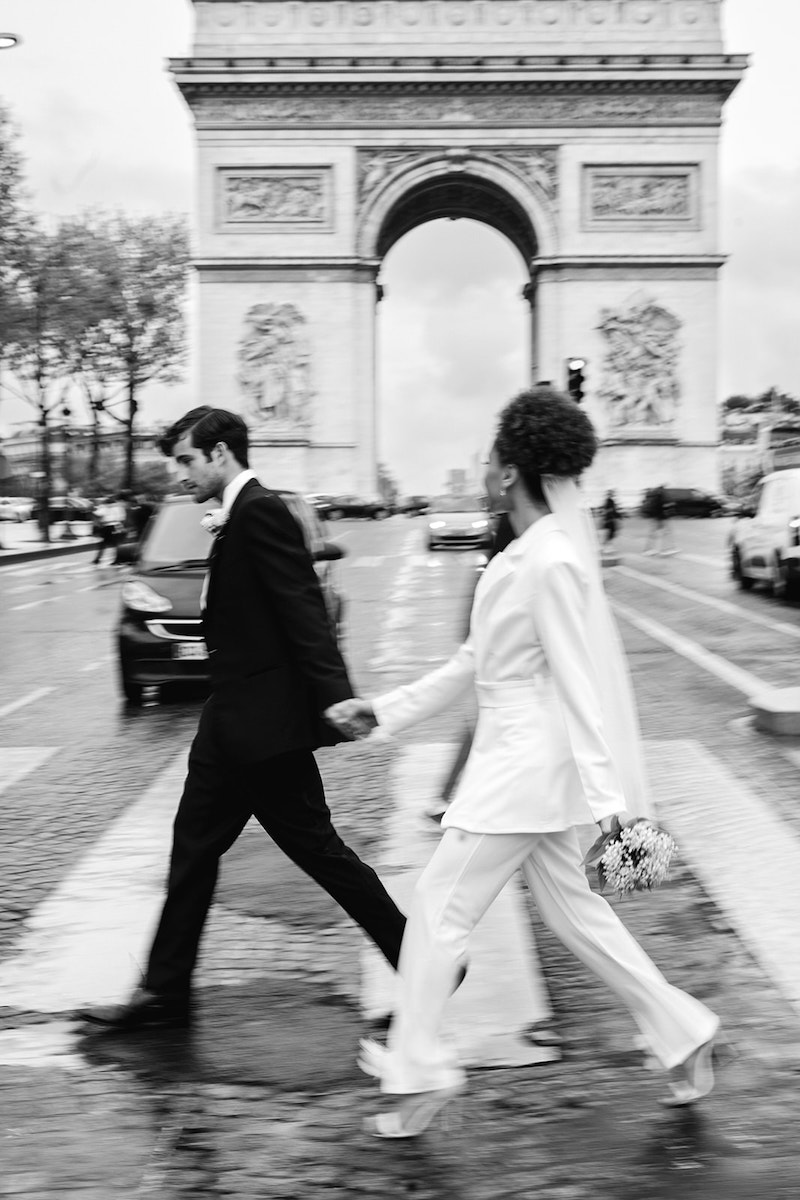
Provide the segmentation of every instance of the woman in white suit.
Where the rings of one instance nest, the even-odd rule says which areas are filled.
[[[382,1137],[409,1137],[421,1132],[464,1083],[464,1073],[440,1035],[443,1010],[465,967],[469,935],[516,869],[521,867],[544,921],[628,1006],[653,1055],[669,1072],[671,1104],[691,1103],[712,1088],[711,1050],[719,1019],[697,1000],[669,984],[586,877],[575,827],[595,822],[607,833],[615,816],[645,815],[646,802],[639,733],[624,659],[602,586],[596,550],[574,479],[590,464],[596,449],[594,430],[583,409],[554,391],[538,388],[515,398],[503,411],[484,480],[493,512],[508,511],[517,538],[490,562],[475,591],[469,637],[447,664],[415,682],[372,700],[345,701],[327,713],[351,734],[376,723],[393,734],[447,707],[468,688],[476,689],[479,715],[473,747],[457,791],[442,822],[443,838],[416,886],[400,957],[397,1006],[386,1048],[365,1042],[360,1065],[380,1078],[382,1090],[404,1097],[395,1109],[372,1120],[372,1131]]]

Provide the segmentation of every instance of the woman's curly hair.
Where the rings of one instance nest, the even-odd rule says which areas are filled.
[[[518,394],[500,413],[495,445],[498,456],[503,465],[516,465],[526,487],[534,497],[541,497],[541,477],[546,475],[578,476],[590,465],[596,453],[597,439],[593,425],[583,409],[566,395],[547,387],[538,387]]]

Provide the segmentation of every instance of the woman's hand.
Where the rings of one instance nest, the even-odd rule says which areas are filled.
[[[358,698],[352,698],[330,706],[323,714],[324,718],[332,725],[352,740],[367,737],[378,724],[372,705],[369,701]]]
[[[602,834],[606,836],[616,831],[617,828],[623,827],[631,823],[633,819],[627,811],[624,810],[600,820],[598,824]]]

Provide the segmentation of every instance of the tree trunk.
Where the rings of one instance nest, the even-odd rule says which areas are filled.
[[[128,377],[128,399],[126,431],[124,487],[131,491],[135,491],[134,442],[134,426],[137,409],[136,390],[136,380],[134,371],[130,369]]]

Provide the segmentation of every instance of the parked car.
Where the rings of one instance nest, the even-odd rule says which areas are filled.
[[[742,505],[729,537],[732,575],[742,590],[750,590],[756,582],[764,584],[778,597],[796,598],[800,593],[800,467],[771,473],[762,480],[750,504]]]
[[[427,547],[431,550],[443,547],[491,549],[493,542],[492,520],[481,499],[476,497],[467,497],[462,499],[442,498],[431,501],[427,524]]]
[[[663,489],[668,510],[672,515],[682,517],[716,517],[725,515],[726,505],[719,497],[698,488],[686,488],[668,487]],[[654,489],[649,489],[645,492],[640,508],[640,515],[647,517],[651,515],[650,507]]]
[[[200,524],[202,513],[190,496],[168,497],[149,522],[135,557],[134,573],[123,585],[117,634],[119,675],[122,690],[129,703],[141,703],[144,687],[182,682],[209,683],[208,653],[202,637],[200,600],[212,537]],[[301,495],[285,492],[279,493],[302,529],[318,575],[333,629],[341,636],[345,603],[337,585],[336,561],[346,552],[339,544],[326,541],[316,512]]]
[[[393,506],[379,498],[369,498],[350,496],[336,496],[331,498],[327,515],[329,520],[335,520],[348,517],[374,519],[383,519],[391,515]]]
[[[411,495],[403,500],[397,507],[397,511],[403,513],[407,516],[411,517],[424,514],[429,511],[430,501],[428,497],[420,495]]]
[[[0,521],[16,522],[20,523],[30,519],[34,506],[34,499],[26,497],[0,497]]]
[[[93,521],[94,507],[93,502],[83,497],[58,495],[49,497],[49,514],[51,522],[76,521]],[[33,506],[31,514],[33,519],[40,520],[43,506],[41,499],[37,499]]]

